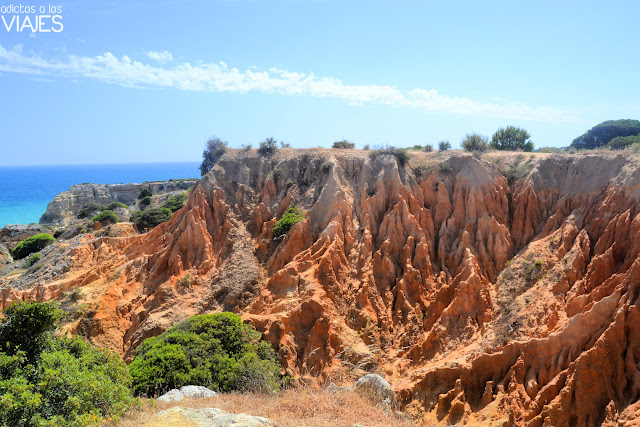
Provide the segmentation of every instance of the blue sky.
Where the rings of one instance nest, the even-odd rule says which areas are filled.
[[[347,139],[360,146],[383,144],[406,146],[449,140],[456,148],[466,133],[477,132],[490,136],[500,126],[515,125],[529,129],[536,146],[565,146],[592,126],[607,119],[640,118],[639,64],[637,24],[640,2],[550,1],[338,1],[328,0],[120,1],[34,1],[22,4],[61,6],[62,32],[8,31],[0,20],[0,165],[109,163],[199,160],[204,141],[215,135],[238,147],[272,136],[298,147],[330,146],[334,140]],[[14,14],[4,13],[7,23]],[[3,0],[0,7],[15,3]]]

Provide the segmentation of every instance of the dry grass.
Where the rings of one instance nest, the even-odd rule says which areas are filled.
[[[306,426],[310,427],[329,426],[351,426],[361,424],[368,427],[381,426],[415,426],[414,422],[387,413],[383,410],[372,405],[353,392],[335,393],[321,391],[299,390],[286,390],[281,393],[272,395],[247,393],[243,394],[237,393],[222,394],[216,398],[195,399],[174,403],[156,403],[150,400],[145,403],[142,408],[133,410],[116,425],[120,427],[140,427],[152,420],[153,415],[160,411],[176,406],[195,408],[218,408],[230,413],[241,413],[268,418],[279,426]],[[108,426],[116,426],[112,423]]]

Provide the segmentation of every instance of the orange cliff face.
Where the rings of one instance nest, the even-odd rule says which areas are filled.
[[[96,238],[88,234],[60,244],[46,256],[47,265],[18,279],[6,279],[1,301],[4,307],[21,298],[58,299],[72,314],[66,328],[132,358],[138,344],[193,314],[232,309],[256,326],[279,352],[286,372],[338,381],[370,371],[387,376],[407,410],[425,422],[438,424],[562,426],[629,425],[640,415],[640,335],[637,299],[640,292],[640,216],[638,210],[640,171],[637,157],[617,155],[545,155],[485,154],[480,160],[463,153],[415,153],[406,166],[389,154],[371,158],[365,150],[283,150],[271,158],[235,151],[225,154],[210,174],[193,188],[188,203],[171,220],[142,235]],[[283,239],[273,239],[272,231],[276,221],[292,203],[306,210],[306,220],[296,224]]]

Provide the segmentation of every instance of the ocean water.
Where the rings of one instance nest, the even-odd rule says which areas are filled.
[[[0,229],[7,224],[21,224],[38,223],[40,217],[45,211],[48,204],[58,193],[68,190],[71,185],[85,183],[111,184],[124,183],[140,183],[146,181],[150,181],[187,178],[196,178],[200,176],[198,162],[184,162],[180,163],[155,163],[133,164],[47,166],[34,166],[0,167]]]

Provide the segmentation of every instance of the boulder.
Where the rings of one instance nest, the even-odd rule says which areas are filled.
[[[373,402],[371,403],[380,404],[386,408],[391,408],[395,403],[396,399],[396,395],[388,382],[378,374],[367,374],[359,379],[355,384],[354,389],[357,393]]]
[[[156,414],[153,418],[143,425],[143,427],[174,425],[209,427],[225,427],[229,426],[240,427],[251,427],[274,426],[276,424],[265,418],[247,415],[245,414],[236,414],[228,413],[216,408],[205,408],[197,409],[189,408],[175,407]]]
[[[10,252],[5,246],[0,244],[0,265],[8,264],[14,261],[13,260],[13,259]]]
[[[218,393],[209,389],[205,387],[201,386],[187,385],[189,386],[184,386],[179,389],[173,389],[168,392],[157,398],[157,401],[162,402],[178,402],[184,399],[201,398],[209,398],[218,396]]]

